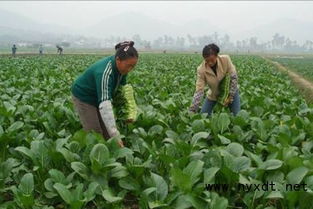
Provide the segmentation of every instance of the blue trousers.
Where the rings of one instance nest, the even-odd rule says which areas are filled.
[[[234,96],[233,101],[233,102],[228,105],[233,115],[237,115],[237,114],[240,110],[240,101],[239,90],[237,90]],[[206,96],[206,98],[201,110],[201,113],[207,113],[209,117],[212,114],[214,106],[215,106],[217,102],[215,101],[209,100]]]

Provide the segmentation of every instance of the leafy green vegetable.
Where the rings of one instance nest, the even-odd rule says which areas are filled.
[[[227,109],[217,106],[212,117],[207,118],[199,114],[189,114],[188,110],[194,90],[197,65],[202,61],[202,57],[196,54],[142,54],[135,70],[128,75],[128,81],[136,90],[136,102],[139,106],[130,105],[126,108],[116,108],[118,126],[126,146],[122,149],[116,144],[117,137],[107,141],[99,134],[83,131],[73,106],[69,89],[74,79],[91,64],[100,59],[103,55],[90,55],[42,56],[0,57],[0,94],[0,208],[50,209],[55,208],[123,208],[130,205],[137,205],[142,209],[157,208],[221,208],[309,208],[312,197],[312,191],[313,109],[311,104],[306,103],[299,92],[294,88],[287,76],[281,73],[261,57],[255,56],[232,56],[232,60],[240,76],[239,83],[242,105],[242,109],[237,116],[232,116]],[[236,184],[240,183],[250,185],[265,183],[272,180],[280,191],[236,191]],[[229,184],[229,191],[206,191],[205,184]],[[284,191],[287,183],[296,184],[306,183],[307,191]],[[135,123],[125,126],[123,120],[136,116],[138,117]],[[134,94],[131,90],[124,91],[129,95]],[[131,109],[130,117],[125,111]],[[114,102],[123,102],[116,97]]]
[[[224,105],[224,104],[226,100],[229,96],[230,86],[230,82],[231,80],[230,75],[228,72],[220,83],[219,86],[219,95],[217,99],[217,102],[223,105]]]

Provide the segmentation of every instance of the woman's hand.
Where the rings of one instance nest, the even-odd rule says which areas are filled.
[[[124,122],[127,124],[130,124],[135,122],[135,120],[133,119],[128,119]]]
[[[112,137],[116,137],[118,141],[117,140],[117,144],[118,144],[120,148],[124,147],[124,143],[123,142],[120,138],[119,136],[120,134],[118,130],[116,128],[116,131],[110,136]]]
[[[223,105],[225,106],[225,107],[229,105],[232,101],[231,97],[229,96],[225,101]]]
[[[189,107],[188,110],[189,113],[192,114],[196,113],[196,111],[193,107]]]
[[[118,144],[122,149],[124,146],[124,144],[122,140],[120,140],[119,139]]]

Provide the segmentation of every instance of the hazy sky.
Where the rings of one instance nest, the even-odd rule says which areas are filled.
[[[83,34],[89,26],[93,26],[109,17],[118,15],[122,18],[123,13],[135,12],[169,23],[182,26],[186,30],[186,34],[197,30],[188,28],[188,21],[192,21],[196,29],[207,23],[219,30],[218,32],[230,34],[235,40],[243,39],[254,36],[258,37],[261,40],[269,40],[277,32],[286,35],[292,39],[300,41],[311,40],[313,36],[313,6],[313,2],[305,1],[257,1],[253,2],[243,1],[200,1],[196,2],[192,1],[172,1],[168,2],[162,1],[75,1],[0,1],[0,9],[10,11],[30,18],[40,23],[64,26],[73,31],[78,31]],[[166,30],[158,30],[157,27],[150,33],[158,35],[165,34]],[[144,34],[145,28],[140,28],[134,29],[133,34],[137,33]],[[208,27],[202,33],[205,34],[212,33]],[[0,26],[2,21],[6,20],[0,20]]]
[[[134,11],[142,13],[158,19],[165,20],[177,24],[191,19],[204,18],[214,18],[217,23],[222,22],[224,27],[235,28],[239,27],[243,29],[262,24],[283,18],[290,18],[307,21],[308,20],[313,20],[313,2],[299,2],[301,1],[288,2],[278,1],[252,2],[242,1],[234,2],[230,1],[220,2],[176,2],[178,1],[168,2],[157,1],[145,2],[141,1],[137,2],[131,1],[119,2],[105,2],[93,1],[83,2],[67,1],[63,2],[57,1],[54,2],[50,1],[39,2],[39,1],[28,2],[20,1],[0,1],[0,8],[10,11],[17,12],[38,21],[45,23],[52,23],[60,25],[78,27],[90,25],[106,17],[129,11]]]

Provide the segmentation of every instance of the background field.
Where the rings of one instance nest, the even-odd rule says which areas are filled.
[[[311,56],[284,56],[280,57],[277,57],[272,59],[282,64],[288,68],[313,81],[313,57]]]
[[[73,80],[91,64],[104,55],[63,55],[0,57],[0,92],[0,208],[121,208],[135,201],[142,208],[268,208],[312,208],[313,172],[312,152],[313,144],[313,107],[305,102],[300,93],[291,83],[288,77],[275,69],[270,63],[258,56],[233,55],[232,59],[238,71],[242,111],[235,117],[229,114],[229,110],[221,107],[216,107],[213,117],[207,118],[198,114],[190,114],[187,110],[193,95],[196,76],[196,68],[203,58],[197,54],[142,54],[137,67],[127,78],[134,88],[139,109],[139,119],[132,125],[126,126],[120,119],[118,123],[127,148],[119,149],[114,139],[107,141],[95,134],[83,132],[72,104],[70,90]],[[211,192],[205,191],[204,183],[222,183],[232,185],[237,183],[258,184],[272,180],[280,191],[235,192],[235,190]],[[306,191],[285,191],[283,187],[287,184],[307,183]]]

